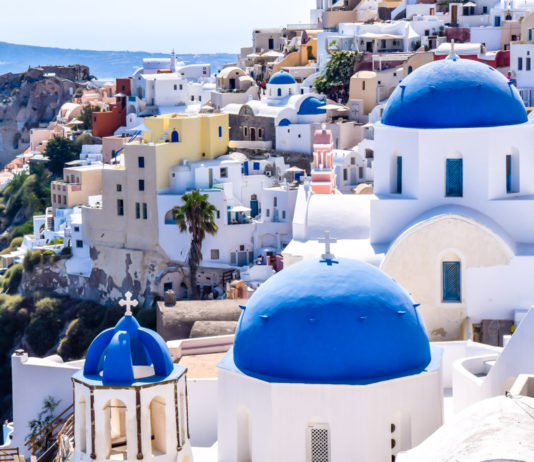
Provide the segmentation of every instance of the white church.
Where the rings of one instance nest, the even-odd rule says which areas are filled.
[[[526,110],[516,89],[502,74],[485,64],[458,58],[453,52],[447,59],[424,65],[405,78],[390,97],[379,123],[374,126],[374,195],[355,197],[321,196],[310,194],[304,186],[298,194],[293,227],[293,240],[284,252],[285,263],[320,255],[318,239],[327,230],[339,240],[333,247],[336,254],[367,261],[376,265],[402,285],[419,305],[431,340],[453,340],[459,338],[464,327],[484,319],[513,319],[516,311],[529,308],[534,302],[534,293],[528,277],[534,270],[534,125],[528,121]]]

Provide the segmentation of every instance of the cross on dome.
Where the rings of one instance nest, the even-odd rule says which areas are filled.
[[[455,41],[453,38],[451,41],[451,46],[449,56],[448,54],[447,59],[455,60],[459,59],[458,55],[456,55],[454,45],[455,45]]]
[[[337,239],[333,238],[330,237],[330,233],[329,231],[325,231],[325,237],[323,238],[319,238],[318,241],[320,243],[324,243],[325,245],[325,254],[324,254],[320,257],[328,262],[331,262],[335,257],[334,255],[330,253],[331,247],[330,249],[330,244],[337,243]]]
[[[128,316],[132,316],[133,312],[132,314],[131,308],[136,306],[138,305],[138,301],[134,299],[133,301],[132,298],[132,293],[128,291],[125,295],[125,299],[121,299],[119,302],[119,305],[124,307],[125,306],[126,306],[126,310],[125,315]]]

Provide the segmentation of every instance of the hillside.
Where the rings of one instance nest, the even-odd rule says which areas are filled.
[[[11,72],[16,73],[26,71],[29,66],[35,67],[49,64],[66,66],[74,64],[82,64],[91,68],[91,73],[98,78],[108,80],[118,77],[126,77],[131,75],[137,68],[141,67],[143,58],[152,57],[168,57],[170,54],[153,54],[145,52],[117,51],[99,51],[55,48],[21,45],[0,42],[0,74]],[[221,53],[213,54],[177,54],[177,59],[187,64],[202,63],[211,64],[214,73],[226,63],[236,62],[237,56],[233,54]]]

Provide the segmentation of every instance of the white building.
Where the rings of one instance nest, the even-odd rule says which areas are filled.
[[[222,462],[317,461],[390,461],[399,451],[408,449],[421,442],[442,424],[441,373],[441,350],[431,348],[413,303],[401,287],[374,267],[354,260],[335,258],[327,251],[322,260],[311,259],[283,270],[258,289],[244,309],[236,334],[234,346],[219,365],[218,444],[218,460]],[[375,329],[381,329],[378,337]]]
[[[268,248],[275,252],[280,252],[291,239],[291,227],[297,190],[281,179],[287,167],[281,157],[257,161],[249,161],[236,154],[215,159],[190,163],[185,161],[169,169],[169,188],[158,192],[158,215],[159,243],[170,260],[185,262],[189,251],[189,238],[180,238],[172,210],[176,206],[182,205],[182,194],[195,189],[208,195],[209,202],[217,208],[217,215],[215,221],[219,231],[213,236],[207,235],[203,243],[203,265],[210,267],[225,266],[229,267],[246,266],[253,264],[257,256],[262,253],[262,249]]]
[[[174,50],[169,58],[147,58],[143,60],[143,66],[133,73],[131,95],[128,99],[127,106],[127,127],[131,128],[142,124],[142,116],[184,112],[191,113],[199,112],[202,107],[210,101],[211,93],[215,88],[215,81],[211,76],[211,68],[209,64],[196,64],[186,65],[182,62],[177,62]]]
[[[140,327],[130,311],[130,306],[136,306],[138,302],[130,300],[131,294],[126,293],[127,300],[120,303],[127,306],[126,314],[114,328],[108,329],[95,338],[88,351],[83,368],[72,377],[74,398],[74,450],[73,461],[148,460],[164,462],[191,462],[187,400],[186,369],[173,363],[167,345],[156,332]]]
[[[346,215],[346,199],[333,196],[328,205],[319,203],[327,199],[306,196],[304,190],[297,199],[292,242],[284,252],[286,265],[320,253],[317,237],[329,229],[339,240],[333,247],[335,252],[375,263],[406,288],[419,304],[432,340],[460,338],[462,323],[478,323],[485,319],[513,319],[514,310],[526,308],[534,303],[534,296],[527,276],[533,269],[534,261],[529,250],[533,243],[534,230],[532,193],[534,189],[533,125],[527,122],[526,111],[517,92],[499,72],[482,63],[451,57],[421,67],[405,78],[389,99],[380,122],[374,126],[374,196],[360,197],[360,227],[343,228],[341,221]],[[347,249],[346,238],[357,239]]]

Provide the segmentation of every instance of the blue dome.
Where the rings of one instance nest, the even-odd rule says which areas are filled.
[[[131,385],[134,381],[153,382],[158,382],[170,375],[173,371],[173,365],[167,345],[160,335],[150,329],[142,328],[134,317],[130,315],[124,315],[114,328],[107,329],[98,335],[89,347],[86,357],[83,374],[87,379],[101,380],[104,385]]]
[[[279,71],[279,72],[274,74],[270,79],[268,83],[274,85],[291,85],[296,84],[296,81],[292,75],[288,73],[283,71]]]
[[[297,115],[316,115],[325,114],[326,110],[321,106],[325,106],[325,102],[316,97],[307,97],[301,104]]]
[[[316,260],[306,260],[281,271],[262,285],[249,300],[239,322],[234,343],[234,364],[244,374],[267,381],[278,382],[347,384],[365,384],[414,374],[425,370],[431,359],[429,341],[412,301],[406,292],[388,276],[369,264],[349,259],[338,259],[330,265]]]
[[[500,72],[489,66],[472,60],[449,58],[443,60],[435,61],[418,68],[401,82],[389,98],[382,117],[382,123],[386,125],[409,128],[429,129],[488,127],[520,124],[527,121],[527,113],[517,90]]]

